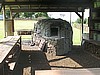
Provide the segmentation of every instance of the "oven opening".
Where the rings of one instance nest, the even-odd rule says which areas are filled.
[[[52,28],[50,29],[51,31],[51,36],[58,36],[58,28]]]

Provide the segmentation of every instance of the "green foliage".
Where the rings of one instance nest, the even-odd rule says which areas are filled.
[[[81,22],[82,24],[82,21],[79,17],[75,22],[80,24]]]
[[[19,18],[20,17],[19,13],[16,13],[14,16],[14,18]]]
[[[82,19],[79,18],[74,22],[77,23],[81,24],[82,23]],[[88,19],[86,17],[84,20],[84,24],[88,24]]]
[[[35,18],[42,17],[48,17],[48,16],[47,12],[36,12],[35,14]]]
[[[47,13],[48,12],[19,12],[21,13],[16,13],[14,14],[14,18],[32,18],[30,19],[41,17],[47,17],[48,18],[49,17]],[[7,9],[6,14],[7,18],[10,18],[10,11],[8,10]]]
[[[28,17],[32,18],[32,15],[36,14],[33,12],[24,12],[24,17],[26,18],[30,18]]]
[[[96,0],[98,1],[94,2],[94,8],[99,8],[100,6],[100,0]]]
[[[6,18],[10,18],[10,11],[8,10],[6,10]]]
[[[88,19],[86,17],[84,20],[84,24],[88,24]]]

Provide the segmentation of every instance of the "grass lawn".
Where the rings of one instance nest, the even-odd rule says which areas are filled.
[[[32,29],[33,31],[34,27],[34,23],[38,22],[37,21],[29,20],[16,20],[14,21],[15,25],[14,24],[15,28],[14,26],[15,30],[15,35],[17,35],[17,30],[24,29]],[[24,39],[28,39],[32,37],[29,35],[25,35],[27,36],[23,35],[22,38]]]
[[[15,35],[17,35],[16,31],[22,29],[33,29],[34,27],[34,23],[36,23],[36,21],[30,20],[15,20],[14,22],[14,26],[15,30],[14,28],[15,32]],[[81,43],[80,39],[81,41],[81,34],[80,36],[81,31],[79,29],[73,28],[73,44],[76,45],[80,45]],[[3,21],[0,21],[0,39],[4,38],[4,28]],[[26,39],[27,38],[31,38],[31,36],[24,36],[22,37]]]
[[[17,35],[17,32],[15,31],[22,29],[33,29],[34,27],[34,23],[36,23],[36,21],[30,20],[15,20],[14,23],[14,32],[15,30],[14,34]],[[0,39],[4,38],[4,26],[3,21],[0,21]],[[24,36],[24,38],[29,38],[27,37],[32,38],[29,36]]]
[[[0,20],[0,39],[4,38],[4,24],[2,20]]]
[[[73,27],[73,44],[76,45],[81,45],[81,31],[78,29]]]

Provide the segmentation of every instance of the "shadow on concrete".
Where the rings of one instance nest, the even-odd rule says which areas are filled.
[[[51,69],[47,59],[45,53],[44,53],[41,51],[22,51],[20,55],[16,66],[14,70],[13,75],[34,75],[36,69],[37,70],[50,70]]]
[[[67,61],[61,62],[63,63],[67,63],[68,61],[66,59],[66,58],[70,58],[74,61],[78,63],[78,64],[82,66],[83,67],[72,66],[74,67],[63,66],[56,64],[58,65],[54,65],[50,67],[53,68],[59,68],[57,69],[62,68],[62,69],[65,68],[73,69],[86,68],[100,68],[100,59],[98,59],[94,56],[92,56],[92,55],[88,53],[83,50],[82,50],[81,46],[73,46],[72,52],[71,50],[69,53],[68,53],[64,55],[63,55],[62,59],[60,56],[59,58],[53,57],[53,59],[49,60],[49,64],[51,62],[58,62],[64,59],[65,60]]]
[[[100,68],[100,59],[96,58],[96,57],[91,55],[91,53],[88,53],[84,50],[83,50],[81,46],[73,46],[73,50],[72,51],[68,53],[68,56],[82,66],[84,67],[82,68]]]

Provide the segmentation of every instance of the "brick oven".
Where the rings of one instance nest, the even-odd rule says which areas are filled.
[[[69,22],[66,21],[61,19],[43,19],[39,21],[34,25],[34,28],[35,38],[36,38],[38,34],[38,39],[40,37],[44,38],[47,42],[47,53],[54,55],[62,55],[68,53],[70,51],[71,51],[72,46],[73,42],[72,41],[72,37],[73,33],[72,28]]]

